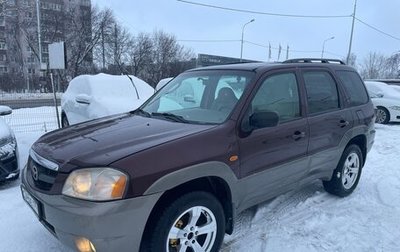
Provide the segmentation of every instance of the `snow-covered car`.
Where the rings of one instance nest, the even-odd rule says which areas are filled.
[[[14,180],[18,179],[20,173],[18,165],[18,155],[17,144],[16,139],[13,132],[3,119],[1,117],[2,116],[8,115],[12,113],[11,107],[4,106],[0,106],[0,178],[0,182],[3,182],[7,180]]]
[[[159,90],[174,78],[172,77],[168,77],[170,78],[165,78],[160,80],[156,86],[155,90],[157,91]]]
[[[390,122],[400,122],[400,90],[396,87],[387,84],[382,82],[369,81],[365,81],[366,86],[373,103],[376,108],[376,123],[386,124]]]
[[[61,113],[61,121],[63,127],[90,120],[115,114],[131,111],[136,109],[152,95],[154,94],[154,89],[148,84],[142,80],[134,76],[120,75],[96,74],[98,75],[82,75],[75,78],[70,82],[66,91],[63,95],[61,101],[62,112]]]

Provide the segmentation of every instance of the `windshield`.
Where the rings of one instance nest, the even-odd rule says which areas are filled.
[[[224,122],[230,114],[241,97],[246,87],[255,73],[244,71],[225,71],[219,70],[217,71],[198,71],[181,74],[170,82],[142,106],[141,110],[152,117],[161,117],[168,120],[172,120],[180,122],[206,124],[218,124]]]

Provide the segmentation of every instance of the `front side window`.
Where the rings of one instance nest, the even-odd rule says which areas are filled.
[[[224,122],[228,117],[238,102],[247,86],[255,74],[247,71],[239,71],[219,70],[217,71],[197,71],[185,73],[175,78],[144,104],[141,108],[148,116],[170,120],[175,120],[180,122],[206,124],[218,124]]]
[[[295,73],[284,73],[275,75],[268,78],[263,82],[260,88],[254,98],[251,105],[254,112],[261,111],[269,111],[278,113],[280,123],[283,122],[295,119],[300,117],[300,113],[299,96],[297,83]]]
[[[307,95],[308,110],[310,114],[314,114],[321,113],[334,110],[339,109],[339,103],[338,92],[336,84],[334,80],[331,75],[327,72],[321,71],[310,71],[303,74]]]
[[[242,129],[246,131],[250,130],[250,117],[254,114],[260,112],[271,112],[276,113],[279,119],[279,123],[282,123],[296,119],[301,117],[299,93],[298,88],[298,84],[294,73],[279,73],[271,76],[264,80],[252,101],[246,113],[246,115],[242,123]]]

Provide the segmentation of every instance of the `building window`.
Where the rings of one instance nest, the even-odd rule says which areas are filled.
[[[0,49],[2,50],[6,50],[7,48],[7,46],[5,42],[0,42]]]
[[[35,57],[31,56],[27,58],[27,62],[30,63],[34,63],[35,61]]]
[[[8,72],[8,68],[6,67],[0,67],[0,73],[7,73]]]

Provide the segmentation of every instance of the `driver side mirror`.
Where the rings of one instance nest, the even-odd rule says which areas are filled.
[[[3,116],[8,115],[12,113],[12,109],[10,107],[6,106],[0,106],[0,116]]]
[[[256,112],[251,115],[250,118],[249,122],[252,129],[257,129],[277,126],[279,122],[279,116],[276,112],[268,111],[259,111],[261,112]]]

